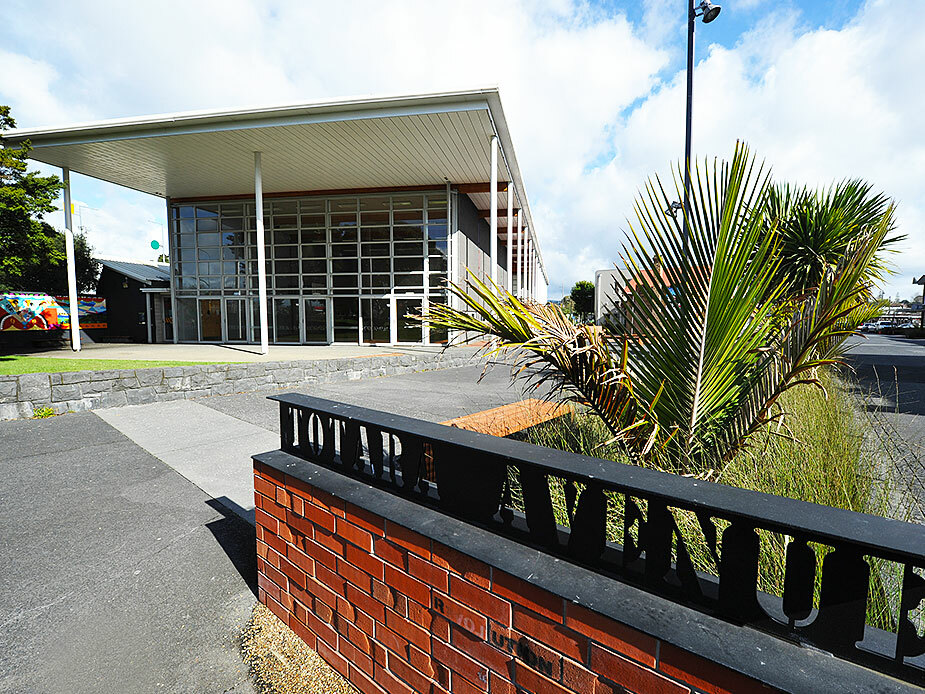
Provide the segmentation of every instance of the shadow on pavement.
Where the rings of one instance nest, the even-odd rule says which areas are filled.
[[[235,568],[245,581],[253,594],[257,597],[256,558],[256,542],[255,527],[231,510],[227,504],[234,504],[229,499],[209,499],[205,503],[223,515],[223,518],[207,523],[206,526],[231,561]]]

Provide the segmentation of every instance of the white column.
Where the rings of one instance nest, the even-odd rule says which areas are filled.
[[[151,297],[150,293],[145,293],[146,301],[146,312],[147,334],[147,340],[149,344],[152,343],[152,329],[153,317],[151,307]]]
[[[512,243],[513,221],[513,182],[508,182],[507,199],[507,241],[506,245],[507,253],[507,259],[506,264],[507,268],[506,289],[508,293],[512,293],[512,281],[513,261]]]
[[[72,350],[78,353],[81,349],[78,310],[76,272],[76,260],[74,244],[72,212],[72,200],[68,167],[62,167],[62,174],[64,189],[65,242],[66,250],[66,267],[68,287],[70,322],[70,331]]]
[[[267,354],[269,345],[266,264],[265,239],[263,213],[263,200],[261,158],[261,152],[255,152],[255,205],[258,283],[258,292],[261,350],[261,354]]]
[[[524,253],[523,248],[524,240],[522,218],[523,212],[522,209],[518,216],[518,241],[517,246],[518,258],[517,265],[518,287],[517,296],[522,299],[524,290],[523,271]]]
[[[497,263],[498,255],[497,251],[498,215],[497,167],[498,151],[498,137],[493,135],[491,139],[490,156],[490,245],[489,262],[490,266],[489,277],[492,283],[497,283]]]

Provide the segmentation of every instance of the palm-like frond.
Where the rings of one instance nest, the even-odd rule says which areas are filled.
[[[515,370],[531,379],[533,386],[551,385],[550,395],[561,395],[593,409],[610,428],[615,440],[623,444],[628,454],[635,457],[648,454],[657,439],[658,425],[649,408],[637,400],[633,385],[626,372],[627,353],[626,344],[614,346],[598,327],[583,325],[575,325],[555,306],[521,301],[495,284],[493,290],[470,272],[466,289],[450,282],[449,291],[461,299],[468,310],[460,310],[445,304],[433,304],[422,318],[426,324],[469,333],[469,341],[489,336],[495,339],[488,349],[489,354],[504,353],[513,359]]]

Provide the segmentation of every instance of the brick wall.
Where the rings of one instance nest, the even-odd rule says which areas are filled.
[[[255,483],[259,598],[311,647],[364,694],[454,693],[612,694],[617,692],[652,693],[770,691],[756,681],[663,642],[480,561],[255,460]]]

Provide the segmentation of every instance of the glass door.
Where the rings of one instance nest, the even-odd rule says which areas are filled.
[[[296,298],[276,298],[273,300],[275,339],[275,343],[301,343],[300,299]]]
[[[172,305],[170,297],[163,297],[163,308],[164,320],[165,342],[173,342],[173,328]]]
[[[221,342],[222,338],[221,299],[199,299],[200,337],[200,341],[209,342]]]
[[[361,301],[363,342],[371,344],[391,342],[391,303],[389,298],[369,298],[363,297]]]
[[[307,343],[330,343],[328,332],[328,299],[320,298],[308,298],[304,300],[304,325],[305,337],[304,341]]]
[[[422,323],[416,320],[405,317],[409,315],[421,315],[423,300],[422,298],[416,298],[396,297],[395,301],[396,307],[397,337],[397,342],[414,343],[418,343],[422,342]]]
[[[359,299],[355,297],[336,297],[332,299],[333,307],[333,336],[334,342],[344,342],[355,343],[359,342]]]
[[[243,298],[227,298],[225,301],[225,311],[224,315],[226,335],[226,341],[231,342],[244,342],[247,338],[247,327],[245,305]]]

